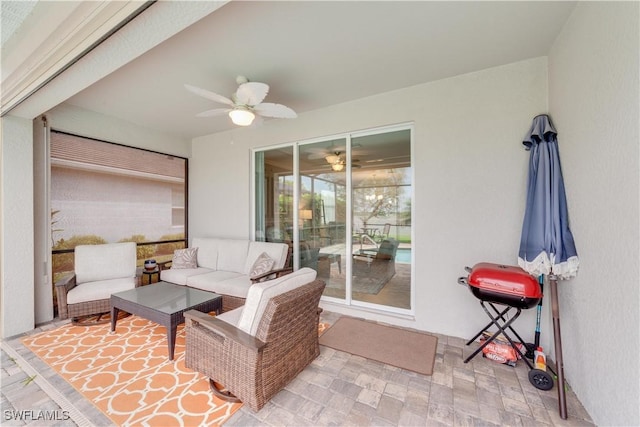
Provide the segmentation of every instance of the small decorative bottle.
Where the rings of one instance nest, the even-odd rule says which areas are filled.
[[[546,357],[543,351],[542,347],[537,347],[537,348],[534,352],[534,365],[535,369],[546,371]]]

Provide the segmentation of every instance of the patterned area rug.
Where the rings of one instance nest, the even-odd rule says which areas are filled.
[[[377,295],[389,280],[384,278],[374,277],[353,277],[352,284],[352,289],[354,293],[370,294]],[[339,289],[345,290],[345,280],[344,275],[340,275],[333,279],[321,277],[325,281],[328,288]]]
[[[242,403],[229,403],[214,397],[209,389],[208,379],[201,374],[184,367],[184,352],[185,340],[183,324],[178,327],[174,361],[168,361],[166,328],[136,316],[131,316],[118,321],[115,335],[110,333],[110,324],[89,327],[69,325],[24,338],[23,343],[99,409],[117,425],[173,426],[220,425],[241,407]]]

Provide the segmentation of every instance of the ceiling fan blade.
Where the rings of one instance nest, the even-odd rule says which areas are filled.
[[[216,102],[232,106],[233,105],[233,101],[223,96],[204,89],[199,88],[191,85],[185,84],[185,88],[191,92],[195,94]]]
[[[305,145],[304,147],[304,151],[311,153],[313,153],[330,154],[333,152],[325,147],[321,147],[313,146],[310,147]]]
[[[254,82],[248,82],[240,85],[237,90],[235,94],[235,100],[237,104],[245,105],[254,106],[261,103],[265,98],[268,93],[269,89],[268,85],[264,83]]]
[[[231,111],[231,109],[227,108],[216,108],[218,109],[213,109],[209,110],[196,114],[196,117],[209,117],[227,114],[227,113]]]
[[[284,118],[296,118],[297,114],[290,108],[280,104],[268,103],[264,103],[257,105],[253,108],[254,112],[261,115],[265,117]]]

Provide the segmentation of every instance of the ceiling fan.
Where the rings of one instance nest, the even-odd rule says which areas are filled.
[[[337,155],[339,152],[343,157],[345,154],[346,146],[344,142],[339,143],[331,142],[330,146],[315,146],[305,147],[304,150],[307,154],[307,159],[313,160],[325,158],[330,155]],[[360,144],[356,143],[352,143],[351,147],[353,155],[359,155],[364,153],[364,150],[362,150]]]
[[[328,155],[324,158],[331,167],[333,171],[337,172],[341,171],[345,168],[346,164],[346,160],[341,152],[337,151],[333,153]],[[361,166],[354,164],[360,161],[356,159],[352,159],[352,168],[358,168]]]
[[[229,98],[204,89],[199,88],[188,84],[184,85],[186,89],[195,94],[218,103],[224,104],[228,106],[227,108],[217,108],[201,112],[195,117],[210,117],[225,114],[229,115],[234,124],[241,126],[248,126],[253,123],[257,116],[279,118],[296,118],[297,114],[290,108],[280,104],[262,102],[268,93],[269,87],[267,84],[258,82],[251,82],[244,76],[238,76],[235,81],[239,86],[235,93]]]

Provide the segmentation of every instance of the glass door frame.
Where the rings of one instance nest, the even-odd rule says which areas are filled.
[[[347,307],[358,308],[400,315],[415,316],[415,290],[415,228],[412,223],[415,216],[415,202],[414,127],[413,122],[399,124],[377,127],[368,129],[294,141],[275,145],[253,148],[250,153],[251,159],[251,171],[250,190],[251,194],[250,231],[251,240],[255,240],[256,234],[256,153],[281,148],[292,148],[293,164],[292,172],[293,176],[293,206],[298,206],[300,202],[300,169],[299,155],[301,146],[338,139],[345,139],[346,165],[345,169],[346,177],[346,216],[345,233],[349,238],[345,238],[346,255],[351,258],[353,251],[353,243],[351,238],[353,234],[352,159],[352,138],[367,136],[397,131],[408,130],[410,135],[411,169],[410,175],[411,185],[411,228],[410,232],[412,248],[411,257],[410,309],[407,309],[355,300],[352,296],[352,262],[343,263],[346,272],[345,295],[344,299],[322,295],[321,300]],[[294,270],[299,269],[299,232],[298,227],[293,227],[293,262]],[[299,224],[299,209],[293,209],[293,224]]]

